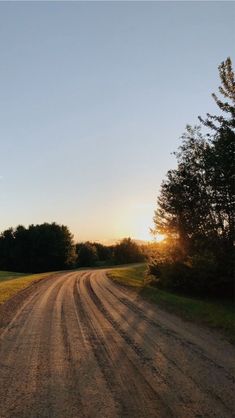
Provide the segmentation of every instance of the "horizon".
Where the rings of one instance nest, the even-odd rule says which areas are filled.
[[[68,226],[76,240],[108,242],[128,237],[138,240],[152,241],[150,231],[160,185],[168,170],[175,167],[176,162],[172,152],[176,151],[186,124],[198,124],[198,115],[217,112],[211,94],[218,91],[219,81],[217,66],[230,55],[235,63],[234,49],[235,35],[233,29],[235,14],[235,5],[231,2],[180,3],[176,2],[86,3],[0,3],[1,30],[0,45],[2,58],[0,111],[2,118],[0,129],[1,144],[0,165],[0,231],[12,226],[57,222]]]
[[[133,236],[128,235],[117,238],[114,237],[109,239],[97,239],[93,238],[89,240],[85,239],[81,239],[73,233],[73,231],[69,228],[70,233],[72,234],[73,240],[75,244],[78,243],[91,242],[98,243],[102,244],[106,246],[116,245],[124,239],[129,238],[138,244],[143,244],[152,243],[156,242],[156,239],[151,235],[149,236],[152,236],[152,239],[146,240],[137,238]],[[14,231],[18,226],[22,226],[26,228],[26,229],[31,225],[36,225],[36,223],[32,223],[34,224],[21,225],[23,224],[14,225],[10,225],[2,230],[1,229],[0,234],[6,230],[11,229],[11,227]],[[64,224],[59,224],[56,222],[51,221],[53,222],[42,222],[42,224],[45,223],[51,223],[49,224],[55,223],[61,226],[69,226]]]

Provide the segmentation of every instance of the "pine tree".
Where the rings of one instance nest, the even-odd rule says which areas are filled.
[[[212,96],[218,106],[227,116],[221,115],[212,115],[208,112],[206,120],[199,116],[199,120],[206,126],[210,128],[215,131],[218,131],[225,128],[235,129],[235,78],[232,66],[232,62],[230,57],[229,57],[218,66],[221,81],[221,85],[219,87],[219,92],[225,99],[224,101],[221,99],[213,92]]]

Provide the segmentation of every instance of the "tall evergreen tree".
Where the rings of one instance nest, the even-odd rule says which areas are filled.
[[[215,131],[220,131],[222,127],[225,128],[235,129],[235,79],[234,72],[232,66],[232,62],[230,56],[218,66],[221,83],[219,87],[219,91],[223,98],[219,98],[215,93],[211,94],[219,108],[223,113],[222,115],[212,115],[208,112],[206,119],[199,116],[199,120],[206,126]]]

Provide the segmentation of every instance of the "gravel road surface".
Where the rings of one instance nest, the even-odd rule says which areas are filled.
[[[141,299],[135,292],[114,283],[106,277],[105,270],[88,270],[77,272],[68,272],[51,277],[33,286],[17,304],[11,301],[0,312],[2,324],[0,339],[0,418],[7,418],[89,418],[153,418],[178,417],[185,418],[198,417],[205,418],[209,417],[228,418],[235,417],[234,390],[235,362],[235,349],[221,337],[204,329],[186,322]]]

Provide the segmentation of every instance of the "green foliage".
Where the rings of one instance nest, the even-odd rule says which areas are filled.
[[[168,288],[200,292],[220,292],[224,289],[229,294],[233,290],[234,254],[234,243],[235,175],[235,166],[234,162],[235,150],[235,84],[231,61],[229,58],[219,67],[221,80],[220,93],[229,101],[223,102],[214,94],[213,96],[220,109],[225,113],[220,116],[213,116],[207,114],[207,120],[199,119],[211,130],[210,134],[203,135],[200,127],[193,128],[187,125],[186,131],[182,138],[182,144],[175,154],[178,162],[177,169],[168,171],[166,178],[162,184],[154,219],[156,232],[167,234],[176,244],[173,253],[177,254],[176,248],[178,247],[178,259],[172,257],[172,251],[168,248],[168,254],[158,252],[154,260],[152,259],[149,266],[149,272],[155,276],[159,284]]]
[[[81,267],[98,266],[98,267],[103,266],[141,262],[141,261],[145,260],[145,256],[140,246],[133,241],[129,238],[124,238],[121,242],[115,245],[110,246],[106,246],[99,243],[93,242],[78,243],[76,246],[77,260],[77,266]]]
[[[220,94],[224,97],[225,101],[214,93],[212,95],[216,103],[220,109],[224,113],[221,115],[212,115],[208,113],[206,119],[199,117],[199,120],[206,126],[215,131],[220,131],[222,126],[225,128],[235,129],[235,79],[233,70],[232,66],[232,62],[229,56],[225,61],[220,64],[218,68],[221,81],[221,85],[219,86],[219,90]]]
[[[80,267],[90,267],[95,266],[98,259],[97,251],[95,246],[88,242],[84,242],[86,243],[80,243],[76,245],[77,259],[77,266]]]
[[[148,265],[148,275],[153,276],[157,279],[155,280],[158,281],[161,276],[161,264],[156,260],[151,260]]]
[[[91,244],[96,248],[97,256],[99,261],[97,262],[101,265],[112,264],[113,260],[113,250],[114,246],[107,246],[100,243],[95,242]]]
[[[59,270],[69,268],[74,265],[75,257],[75,253],[72,235],[66,226],[61,225],[44,223],[40,225],[30,225],[27,229],[23,226],[19,226],[15,229],[10,229],[3,232],[0,237],[0,268],[6,270],[30,272],[38,272]]]
[[[114,251],[113,256],[116,264],[134,263],[144,261],[145,258],[143,253],[140,247],[130,238],[124,238],[121,242],[114,247]]]

